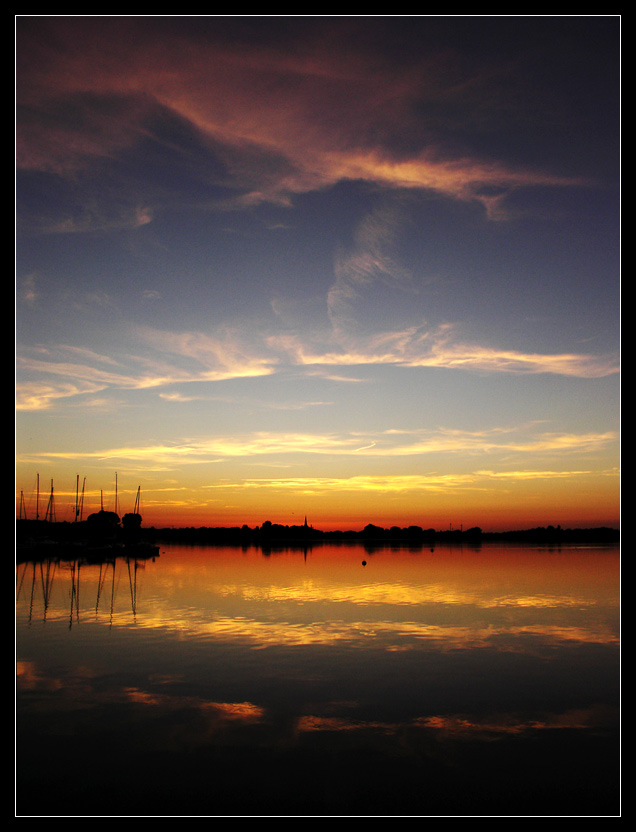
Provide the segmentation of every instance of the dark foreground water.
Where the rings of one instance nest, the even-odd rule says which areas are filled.
[[[66,816],[301,816],[305,815],[422,816],[619,815],[619,558],[617,548],[565,548],[509,547],[496,545],[478,548],[380,549],[371,553],[360,546],[321,546],[308,551],[169,546],[154,560],[92,564],[76,562],[20,563],[17,569],[17,815]]]

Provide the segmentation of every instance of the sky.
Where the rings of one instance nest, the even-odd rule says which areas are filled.
[[[16,16],[16,340],[16,512],[22,496],[27,516],[42,515],[52,487],[56,520],[72,519],[78,485],[84,492],[84,515],[101,507],[132,512],[139,487],[144,526],[257,526],[264,522],[357,530],[370,523],[387,527],[514,529],[548,525],[570,527],[619,526],[620,510],[620,16],[185,16]]]

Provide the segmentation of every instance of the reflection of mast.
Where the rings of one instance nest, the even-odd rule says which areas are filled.
[[[69,622],[69,629],[71,629],[73,622],[73,609],[75,606],[75,612],[78,623],[79,623],[79,578],[80,566],[78,562],[74,560],[71,571],[71,604]],[[77,570],[77,580],[76,577],[76,568]]]
[[[136,616],[137,576],[137,571],[138,566],[136,558],[134,561],[133,573],[131,576],[131,570],[130,559],[128,559],[128,568],[131,596],[131,605],[134,618]]]
[[[29,603],[29,609],[28,620],[30,625],[32,619],[36,581],[36,565],[33,561],[32,568],[32,574],[31,589]],[[24,581],[26,577],[27,569],[27,564],[25,564],[22,576],[18,586],[16,597],[19,598],[21,593]]]
[[[46,566],[46,578],[44,575],[42,563],[40,566],[41,576],[43,591],[44,613],[44,617],[46,620],[46,613],[47,613],[51,595],[53,583],[53,578],[56,568],[56,564],[47,559]]]
[[[100,563],[99,575],[97,589],[96,602],[96,606],[95,611],[98,613],[101,594],[107,572],[108,565]]]
[[[23,595],[28,609],[28,623],[32,624],[34,613],[40,609],[40,598],[43,605],[43,622],[47,621],[49,611],[55,608],[53,598],[53,586],[58,564],[57,558],[26,562],[16,573],[16,601]],[[75,558],[66,562],[69,568],[64,570],[64,582],[68,581],[68,594],[65,587],[64,596],[68,599],[70,606],[63,604],[67,611],[68,630],[81,624],[80,578],[88,582],[89,593],[92,597],[92,586],[93,564],[88,563],[88,573],[82,573],[86,566],[86,561],[82,558]],[[109,618],[111,628],[117,616],[116,603],[123,565],[120,558],[115,557],[111,560],[100,562],[97,584],[97,594],[94,610],[97,618],[105,604],[108,604],[108,568],[112,569]],[[129,583],[130,599],[130,610],[136,623],[138,589],[138,570],[145,568],[145,562],[134,557],[126,558]],[[121,569],[117,573],[118,562]],[[90,599],[83,603],[91,604]]]
[[[115,590],[115,578],[116,562],[116,558],[113,564],[112,584],[111,589],[111,598],[110,619],[110,623],[112,627],[114,612]]]
[[[102,593],[108,573],[109,564],[107,563],[100,564],[100,569],[98,583],[98,587],[95,610],[96,614],[99,612],[99,606]],[[112,563],[111,601],[110,606],[110,625],[112,625],[114,611],[115,589],[116,557]]]
[[[56,564],[50,560],[46,560],[46,573],[44,570],[44,562],[40,562],[39,566],[40,578],[44,610],[43,620],[46,621],[46,618],[51,596],[53,584],[53,578],[56,568]],[[37,564],[33,560],[32,567],[32,576],[28,619],[31,624],[33,613],[35,594],[37,583]],[[18,587],[17,596],[19,598],[27,571],[27,564],[25,564],[22,576]]]
[[[33,565],[33,575],[31,591],[29,613],[29,623],[32,619],[33,609],[33,605],[35,592],[36,580],[36,573],[35,562]]]

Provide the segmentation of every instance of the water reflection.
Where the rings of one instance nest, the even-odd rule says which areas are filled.
[[[616,814],[618,808],[619,590],[617,549],[502,547],[420,550],[325,546],[308,551],[172,546],[146,562],[115,558],[108,563],[45,562],[19,564],[17,574],[18,735],[18,810],[20,814],[255,815]]]
[[[56,618],[64,614],[64,599],[67,599],[69,626],[80,622],[80,618],[93,612],[92,608],[88,609],[84,598],[80,601],[80,587],[87,590],[88,597],[94,595],[94,610],[96,617],[103,613],[106,607],[112,625],[116,594],[121,581],[121,570],[126,571],[128,585],[126,602],[135,618],[137,602],[137,571],[145,566],[145,561],[134,558],[113,556],[103,560],[87,562],[76,558],[43,557],[19,563],[17,575],[17,588],[18,610],[29,623],[40,616],[44,622],[50,616]],[[54,596],[54,586],[61,591]]]

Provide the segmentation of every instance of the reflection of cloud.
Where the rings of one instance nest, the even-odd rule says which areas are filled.
[[[358,620],[320,620],[320,605],[324,603],[340,605],[350,614],[351,605],[360,610],[396,605],[418,609],[425,605],[431,615],[448,605],[485,612],[500,605],[478,595],[438,585],[420,589],[381,584],[376,588],[355,586],[332,587],[324,583],[313,585],[309,582],[304,586],[293,587],[286,593],[279,587],[220,585],[217,589],[218,596],[239,597],[252,606],[261,604],[271,608],[272,604],[312,604],[315,612],[311,622],[295,620],[293,626],[287,621],[271,621],[266,618],[236,617],[217,615],[212,622],[197,612],[167,624],[165,618],[159,622],[163,629],[188,637],[257,648],[274,647],[347,645],[368,648],[371,632],[377,648],[387,651],[419,651],[423,649],[437,651],[474,650],[552,655],[554,651],[566,645],[619,647],[619,638],[609,625],[577,627],[543,625],[518,627],[512,622],[506,626],[481,626],[477,619],[472,626],[442,625],[413,621],[369,620],[365,617]],[[137,626],[155,626],[152,617],[145,618],[137,611]],[[595,607],[596,602],[578,598],[578,608]],[[560,609],[562,599],[555,599],[550,609]],[[577,609],[577,605],[567,598],[566,607]]]
[[[490,714],[486,717],[475,714],[458,714],[425,716],[410,722],[411,728],[427,729],[444,736],[444,740],[478,740],[497,739],[503,736],[515,736],[549,730],[562,729],[577,729],[586,731],[592,728],[615,726],[617,716],[606,708],[592,708],[567,711],[562,713],[543,713],[536,719],[520,720],[517,714],[501,713]],[[299,732],[357,732],[380,731],[384,734],[404,732],[404,722],[393,723],[362,720],[356,715],[354,719],[344,716],[325,716],[317,714],[307,714],[298,719],[297,728]]]
[[[616,715],[604,707],[586,709],[572,710],[561,713],[545,713],[532,720],[519,720],[518,716],[513,714],[493,714],[484,718],[476,715],[464,714],[440,715],[423,717],[416,722],[419,727],[431,729],[449,738],[462,739],[485,739],[489,737],[494,739],[502,735],[519,735],[539,731],[559,729],[579,729],[584,730],[615,725]]]
[[[272,571],[256,553],[251,561],[219,549],[219,558],[189,562],[185,555],[169,559],[160,579],[167,592],[163,601],[153,591],[132,610],[128,594],[117,590],[120,580],[105,581],[101,566],[82,566],[82,590],[74,618],[78,627],[97,624],[128,628],[134,615],[135,628],[161,633],[161,644],[172,639],[249,648],[346,645],[381,651],[443,651],[470,650],[552,657],[559,648],[620,647],[620,633],[615,623],[619,606],[614,560],[611,576],[598,568],[608,563],[602,559],[595,565],[585,562],[577,585],[564,577],[558,587],[530,558],[517,572],[517,554],[499,570],[500,560],[472,565],[473,557],[449,564],[445,555],[427,562],[426,568],[413,575],[402,560],[397,577],[393,571],[376,571],[372,580],[362,580],[348,570],[340,552],[332,554],[346,571],[322,568],[288,572],[289,562]],[[34,571],[32,587],[30,567],[24,566],[19,576],[15,607],[19,620],[34,620],[44,613],[48,622],[67,620],[74,572],[56,572],[55,593],[44,593],[46,577]],[[23,687],[47,685],[32,664],[25,663],[18,668]],[[220,709],[225,716],[258,717],[251,708]],[[145,694],[129,690],[124,695],[148,703]],[[172,676],[156,679],[170,687]],[[153,684],[152,700],[163,693]]]
[[[64,688],[62,680],[56,677],[49,677],[42,672],[34,662],[20,660],[16,662],[16,686],[18,690],[59,690]]]
[[[185,706],[195,707],[212,716],[217,720],[226,721],[235,721],[252,722],[261,720],[264,714],[264,709],[250,702],[214,702],[192,697],[175,696],[155,691],[150,691],[137,688],[123,688],[122,692],[126,698],[139,704],[177,708]]]

